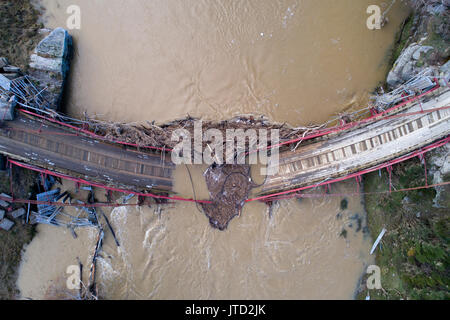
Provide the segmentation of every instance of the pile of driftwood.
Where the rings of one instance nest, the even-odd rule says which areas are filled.
[[[204,174],[212,203],[202,204],[202,208],[204,212],[209,219],[211,226],[220,230],[225,230],[231,220],[235,217],[240,215],[243,207],[250,191],[255,185],[252,181],[250,175],[250,167],[246,165],[213,165],[207,169]]]
[[[119,140],[129,143],[136,144],[141,147],[148,146],[171,149],[177,145],[180,141],[172,141],[172,135],[175,130],[180,129],[184,129],[188,131],[192,139],[191,145],[194,145],[194,125],[199,119],[189,117],[160,125],[155,124],[155,122],[147,122],[147,124],[126,124],[107,122],[87,118],[83,120],[89,123],[89,129],[99,135],[103,136],[108,140]],[[220,131],[225,139],[227,130],[233,130],[243,129],[244,131],[250,129],[257,130],[264,129],[268,130],[268,144],[272,144],[270,130],[275,129],[279,130],[279,134],[280,140],[291,139],[302,136],[305,131],[309,131],[318,128],[313,126],[309,127],[302,127],[294,128],[286,124],[272,123],[263,117],[257,118],[253,116],[241,116],[229,120],[219,121],[202,121],[202,131],[205,132],[210,129],[215,129]],[[209,141],[203,141],[202,150],[205,150],[208,146]]]

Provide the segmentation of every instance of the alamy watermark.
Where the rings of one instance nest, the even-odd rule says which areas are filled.
[[[382,289],[381,280],[381,272],[380,268],[376,265],[369,265],[367,269],[366,273],[371,275],[367,278],[366,284],[368,289],[371,290],[375,289],[378,290]]]
[[[176,129],[172,134],[172,142],[179,142],[173,149],[171,156],[173,163],[178,165],[183,164],[204,164],[211,165],[215,164],[219,165],[226,164],[256,164],[269,165],[261,170],[261,175],[275,175],[279,169],[279,152],[278,147],[270,148],[268,146],[269,140],[272,146],[279,144],[279,129],[273,129],[269,130],[265,129],[227,129],[224,135],[219,129],[209,129],[203,132],[202,120],[197,120],[194,123],[193,138],[190,131],[183,129]]]
[[[81,273],[80,266],[76,265],[69,265],[66,270],[66,272],[68,275],[67,282],[66,280],[66,285],[67,289],[72,290],[80,290],[81,286]]]
[[[77,30],[81,29],[81,8],[77,5],[71,5],[67,8],[66,12],[69,16],[67,19],[66,24],[68,29],[71,30],[77,29]]]
[[[367,28],[370,30],[380,30],[382,27],[383,17],[380,6],[376,5],[371,5],[367,7],[366,13],[370,15],[366,21]]]

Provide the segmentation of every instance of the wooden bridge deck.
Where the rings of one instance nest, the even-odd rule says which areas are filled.
[[[174,163],[161,161],[161,154],[139,152],[123,147],[110,144],[80,135],[75,135],[68,130],[44,121],[23,116],[19,116],[13,121],[4,121],[0,129],[0,153],[6,155],[11,158],[33,164],[43,168],[91,181],[99,182],[106,185],[132,189],[140,188],[148,191],[167,192],[172,191],[172,172],[174,168]]]
[[[280,153],[279,170],[277,174],[267,177],[260,193],[264,195],[314,184],[324,181],[344,176],[379,164],[406,154],[429,144],[450,134],[450,109],[444,109],[425,114],[409,115],[405,117],[398,117],[377,121],[365,126],[341,133],[326,140],[298,147],[296,151],[292,151]],[[450,89],[440,89],[438,95],[432,95],[415,104],[398,114],[421,112],[421,105],[424,110],[436,109],[450,105]]]

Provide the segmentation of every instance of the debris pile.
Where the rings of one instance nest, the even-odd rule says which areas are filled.
[[[67,227],[71,232],[73,237],[77,239],[76,228],[92,227],[98,229],[98,236],[94,252],[90,269],[90,274],[87,285],[84,284],[82,278],[80,278],[80,289],[77,297],[73,297],[78,300],[98,300],[98,293],[96,281],[96,267],[97,259],[101,250],[105,234],[104,229],[99,217],[102,216],[117,245],[120,246],[119,242],[111,225],[107,217],[100,209],[90,205],[97,203],[92,186],[82,187],[77,186],[76,192],[83,191],[88,191],[87,202],[73,199],[71,195],[68,191],[63,192],[58,188],[35,195],[38,202],[37,207],[37,212],[32,212],[31,217],[32,223],[46,224],[59,227]],[[58,201],[64,204],[74,205],[77,215],[72,215],[64,211],[62,206],[57,206]],[[40,181],[45,189],[53,187],[54,180],[48,180],[45,178]],[[79,260],[80,272],[81,277],[82,271],[83,266]]]
[[[255,186],[250,177],[250,167],[247,165],[213,165],[206,170],[204,174],[212,203],[202,204],[202,208],[204,212],[209,219],[211,226],[220,230],[225,230],[231,220],[235,217],[240,215],[243,207],[250,191]]]
[[[17,219],[21,217],[25,214],[25,210],[22,208],[14,210],[11,204],[12,198],[11,196],[4,193],[3,192],[0,196],[3,199],[0,199],[0,230],[9,231],[14,227],[15,223],[13,219]]]
[[[147,146],[151,146],[170,149],[177,145],[180,141],[172,141],[172,135],[175,130],[180,129],[187,130],[192,138],[192,146],[193,144],[195,123],[201,119],[189,117],[182,119],[159,125],[154,122],[147,122],[147,124],[125,124],[108,122],[91,119],[86,116],[84,120],[89,123],[89,129],[97,134],[103,136],[108,140],[118,140],[138,145],[142,147]],[[285,124],[281,124],[273,123],[262,116],[258,118],[251,116],[240,116],[229,120],[219,121],[202,121],[202,131],[205,132],[210,129],[215,129],[220,131],[225,138],[227,130],[237,130],[241,129],[245,130],[252,129],[256,130],[263,129],[268,130],[275,129],[279,130],[280,138],[291,136],[295,129]],[[207,148],[209,141],[203,141],[202,150]]]

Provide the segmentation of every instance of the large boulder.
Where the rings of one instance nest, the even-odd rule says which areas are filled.
[[[419,61],[423,55],[434,48],[430,46],[423,46],[413,43],[405,49],[402,52],[389,73],[387,78],[387,82],[389,86],[394,88],[403,83],[409,80],[414,76],[420,72],[425,67],[419,64]]]
[[[66,80],[70,67],[70,61],[72,53],[72,38],[66,30],[62,28],[57,28],[42,40],[35,49],[30,59],[30,75],[38,81],[42,89],[47,87],[44,97],[49,104],[49,107],[56,110],[59,109]]]

